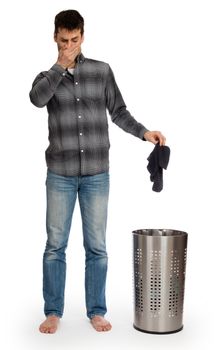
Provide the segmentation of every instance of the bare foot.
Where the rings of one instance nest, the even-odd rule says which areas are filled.
[[[40,325],[39,330],[42,333],[52,334],[56,332],[58,327],[59,321],[59,317],[58,317],[54,315],[49,315],[44,322]]]
[[[98,315],[94,316],[91,320],[91,323],[95,330],[99,332],[107,331],[111,330],[112,326],[111,325],[104,317]]]

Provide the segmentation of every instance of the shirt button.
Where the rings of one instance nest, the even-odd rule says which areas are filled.
[[[67,74],[64,72],[61,74],[64,76]]]
[[[85,150],[81,150],[81,153],[85,152],[83,151]]]
[[[80,133],[80,137],[81,136],[84,134]]]
[[[78,85],[78,82],[74,83],[77,85]]]
[[[81,115],[79,115],[78,118],[81,119]]]
[[[76,99],[79,103],[80,99],[79,98]]]

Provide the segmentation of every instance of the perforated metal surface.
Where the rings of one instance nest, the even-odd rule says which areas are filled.
[[[138,329],[150,332],[164,333],[176,331],[182,328],[182,322],[184,295],[185,273],[187,249],[187,234],[181,231],[165,230],[139,230],[134,232],[134,302],[134,326]]]
[[[142,249],[137,249],[134,256],[135,274],[135,304],[137,311],[143,312],[143,279],[142,272],[139,271],[139,265],[140,267],[143,263],[142,256]]]
[[[161,286],[162,282],[161,273],[161,251],[155,251],[151,250],[150,253],[150,258],[151,256],[150,263],[150,275],[149,273],[150,279],[150,285],[149,296],[150,301],[149,305],[150,307],[151,317],[158,317],[159,314],[161,309]]]

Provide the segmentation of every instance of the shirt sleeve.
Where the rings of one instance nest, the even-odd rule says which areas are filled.
[[[125,131],[143,140],[144,133],[148,131],[148,129],[140,123],[136,121],[134,117],[131,115],[126,106],[119,89],[116,83],[114,75],[110,67],[109,68],[107,77],[106,88],[106,104],[112,121]]]
[[[30,97],[31,102],[37,107],[44,107],[49,101],[53,96],[57,87],[60,83],[62,79],[66,74],[66,70],[64,69],[59,65],[58,64],[54,64],[49,71],[42,72],[38,74],[34,81],[32,85],[32,88],[29,95]]]

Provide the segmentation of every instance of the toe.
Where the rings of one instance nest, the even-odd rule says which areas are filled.
[[[41,333],[45,333],[45,328],[41,326],[40,325],[39,330]]]
[[[96,331],[101,332],[105,332],[109,331],[112,327],[110,323],[101,316],[94,316],[91,320],[91,322]]]

